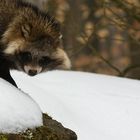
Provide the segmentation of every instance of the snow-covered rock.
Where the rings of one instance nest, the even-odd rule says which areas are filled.
[[[13,86],[4,80],[0,79],[0,133],[17,133],[25,130],[28,128],[32,128],[43,125],[42,124],[42,114],[40,109],[36,102],[28,95],[17,89]]]
[[[19,87],[31,96],[40,106],[44,113],[46,112],[65,126],[75,131],[78,136],[78,140],[140,140],[140,136],[139,132],[140,128],[140,81],[136,80],[132,80],[124,78],[117,78],[117,77],[94,74],[79,72],[71,72],[57,71],[40,74],[34,77],[30,77],[25,74],[13,71],[12,74]]]

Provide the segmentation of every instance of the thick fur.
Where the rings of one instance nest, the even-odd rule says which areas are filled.
[[[71,65],[69,59],[67,55],[62,48],[62,45],[60,27],[59,23],[52,17],[47,13],[41,11],[36,7],[28,3],[26,3],[20,0],[0,0],[0,54],[1,52],[0,58],[3,61],[0,61],[2,69],[6,70],[9,76],[9,69],[15,69],[23,71],[32,76],[42,72],[54,69],[69,69]],[[15,85],[15,83],[11,82],[11,77],[5,78],[2,76],[5,75],[1,69],[0,76]]]

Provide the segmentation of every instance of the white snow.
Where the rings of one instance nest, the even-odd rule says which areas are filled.
[[[61,122],[64,126],[69,128],[75,131],[78,136],[78,140],[140,140],[140,85],[140,81],[114,77],[96,74],[85,73],[79,72],[71,72],[57,71],[40,74],[34,77],[30,77],[25,74],[18,72],[13,71],[12,74],[16,81],[19,87],[31,96],[40,106],[42,110],[50,115],[55,119]]]
[[[25,130],[29,128],[32,128],[43,125],[42,124],[42,114],[40,109],[36,102],[28,95],[24,93],[17,89],[7,82],[1,79],[0,80],[0,133],[17,133]]]

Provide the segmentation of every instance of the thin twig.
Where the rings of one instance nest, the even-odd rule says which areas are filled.
[[[121,72],[119,76],[124,77],[128,74],[127,73],[134,69],[139,68],[140,68],[140,64],[136,65],[132,65],[127,67]]]

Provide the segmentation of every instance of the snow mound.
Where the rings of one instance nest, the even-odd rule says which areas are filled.
[[[78,140],[140,140],[140,136],[139,132],[140,128],[140,81],[136,80],[132,80],[125,78],[119,78],[115,77],[81,72],[54,71],[38,75],[32,78],[22,73],[16,72],[12,72],[12,74],[20,88],[28,93],[33,98],[34,98],[44,112],[46,112],[54,118],[62,123],[66,127],[70,128],[76,132],[78,136]]]
[[[28,95],[20,91],[4,80],[2,79],[0,79],[0,133],[17,133],[25,130],[28,128],[32,128],[43,125],[42,124],[42,115],[41,111],[39,107],[33,99]]]

